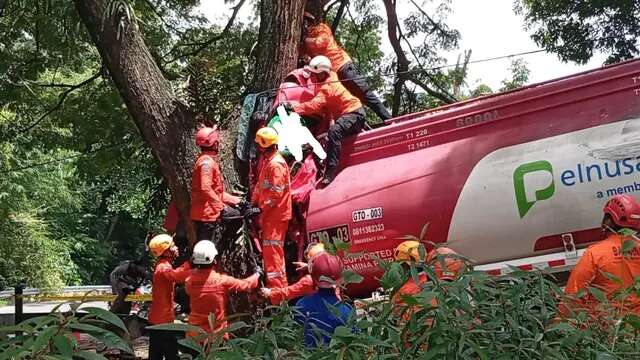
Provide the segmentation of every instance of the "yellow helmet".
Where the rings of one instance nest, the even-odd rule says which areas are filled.
[[[259,129],[256,134],[255,141],[259,146],[263,148],[267,148],[277,143],[278,141],[278,134],[276,130],[270,127],[264,127]]]
[[[173,240],[171,236],[167,234],[159,234],[152,238],[149,242],[148,246],[151,253],[156,257],[160,256],[174,244]]]
[[[396,248],[394,252],[394,257],[396,261],[403,262],[420,262],[420,257],[419,252],[420,242],[414,241],[408,240],[410,241],[405,241],[399,244]]]
[[[325,247],[323,243],[310,243],[305,251],[305,257],[307,261],[310,261],[318,255],[324,252],[326,252]]]

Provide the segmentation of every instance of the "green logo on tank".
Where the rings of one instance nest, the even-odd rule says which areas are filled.
[[[521,165],[514,170],[513,179],[516,201],[520,217],[523,218],[536,202],[548,199],[554,194],[555,188],[553,177],[553,169],[551,164],[547,161],[542,160]],[[524,178],[526,174],[534,173],[535,172],[548,172],[551,176],[551,183],[544,188],[535,190],[535,198],[531,201],[527,200]]]

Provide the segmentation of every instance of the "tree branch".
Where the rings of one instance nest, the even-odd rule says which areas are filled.
[[[447,103],[452,103],[458,101],[454,95],[450,94],[448,90],[442,86],[441,86],[440,82],[431,75],[428,72],[424,67],[409,41],[402,33],[400,28],[400,37],[404,40],[421,70],[425,70],[422,73],[427,77],[432,84],[434,84],[440,93],[440,97],[439,95],[438,98]],[[411,80],[415,78],[417,74],[413,73],[410,76]],[[427,91],[426,87],[424,91]],[[435,92],[433,89],[430,90]]]
[[[353,53],[354,58],[358,59],[360,58],[359,53],[358,51],[360,42],[362,35],[362,28],[363,26],[361,22],[359,25],[357,25],[358,23],[355,19],[349,7],[347,7],[346,11],[352,22],[358,26],[357,36],[356,35],[356,40],[354,44]]]
[[[167,22],[158,9],[151,1],[152,0],[145,0],[145,2],[152,11],[162,22],[165,26],[181,36],[184,36],[185,32],[177,28],[173,25]]]
[[[447,104],[449,104],[455,102],[455,100],[451,101],[453,100],[448,96],[444,94],[434,90],[428,86],[429,85],[418,79],[412,76],[408,80],[412,82],[423,89],[426,92],[430,95],[442,101]]]
[[[43,114],[34,122],[26,127],[22,129],[18,130],[18,132],[26,132],[31,130],[52,113],[58,110],[63,104],[66,99],[73,91],[77,90],[99,78],[101,74],[101,71],[97,71],[96,73],[89,78],[75,85],[73,85],[66,90],[60,94],[59,99],[56,105],[52,107]]]
[[[340,2],[340,6],[337,11],[336,16],[333,21],[331,27],[333,35],[334,34],[336,33],[337,29],[342,18],[344,14],[345,8],[348,4],[350,0],[341,0]]]
[[[180,44],[177,45],[165,55],[163,55],[161,59],[165,59],[168,55],[174,53],[178,47],[197,46],[197,48],[188,52],[179,54],[164,63],[166,65],[174,62],[181,58],[187,57],[195,55],[199,53],[212,44],[218,41],[227,35],[234,23],[238,13],[241,8],[246,1],[247,0],[241,0],[232,8],[233,12],[226,25],[223,29],[221,33],[203,42],[189,43],[180,45]]]
[[[413,5],[421,12],[434,27],[436,29],[443,35],[448,35],[446,30],[443,29],[440,24],[436,22],[413,0],[410,0]]]
[[[394,99],[393,114],[397,115],[400,104],[396,105],[396,100],[400,102],[401,89],[405,81],[408,80],[419,86],[430,95],[437,98],[446,103],[452,103],[456,100],[448,94],[437,91],[433,89],[409,71],[410,62],[407,57],[401,45],[401,41],[404,37],[398,19],[396,9],[395,0],[384,0],[385,9],[387,14],[388,32],[389,40],[396,55],[397,63],[398,78],[394,87]],[[426,76],[433,80],[427,73]],[[414,57],[416,57],[414,52]]]

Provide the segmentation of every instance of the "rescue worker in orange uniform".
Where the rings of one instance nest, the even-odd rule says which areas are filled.
[[[370,88],[367,81],[354,65],[352,59],[342,47],[336,42],[331,29],[328,25],[322,22],[317,22],[314,16],[305,11],[303,22],[303,33],[302,56],[307,56],[311,58],[321,55],[327,57],[332,64],[332,70],[337,76],[347,90],[374,111],[383,121],[392,117],[388,110]]]
[[[310,294],[314,293],[316,291],[312,276],[308,273],[295,283],[281,288],[272,288],[264,287],[260,289],[261,295],[270,300],[271,304],[276,304]],[[298,266],[297,270],[301,271],[304,270],[308,271],[310,263],[319,255],[325,252],[325,248],[323,243],[310,243],[305,252],[305,257],[308,263],[293,262]]]
[[[640,205],[634,197],[626,194],[613,196],[603,207],[604,217],[602,221],[602,229],[605,239],[587,248],[571,273],[565,288],[565,294],[574,295],[583,290],[587,290],[586,296],[571,303],[573,308],[577,306],[582,307],[591,312],[597,318],[597,300],[590,295],[587,287],[594,287],[603,291],[614,308],[625,312],[630,311],[640,314],[640,299],[633,294],[621,301],[614,300],[614,294],[633,285],[636,278],[640,276],[640,242],[634,237],[629,236],[625,237],[618,234],[619,229],[626,228],[640,230]],[[622,248],[625,241],[632,241],[636,244],[628,253],[623,254]],[[560,310],[561,314],[566,314],[567,309],[561,306]],[[616,276],[615,280],[610,278],[611,275]]]
[[[161,234],[152,238],[149,242],[148,247],[153,256],[157,257],[158,261],[155,267],[152,283],[153,287],[152,300],[148,318],[149,324],[156,325],[166,323],[173,323],[175,318],[174,311],[174,285],[185,281],[190,269],[189,263],[185,262],[181,267],[174,269],[171,262],[178,256],[178,249],[174,243],[172,237],[166,234]],[[174,332],[161,330],[151,330],[149,337],[149,360],[175,360],[179,359],[178,352],[177,336]]]
[[[262,165],[259,172],[257,185],[252,194],[252,204],[260,209],[259,221],[260,229],[260,238],[262,242],[262,254],[267,288],[282,288],[288,285],[285,265],[284,248],[285,238],[289,222],[292,216],[292,202],[290,188],[290,170],[285,160],[279,153],[277,148],[278,134],[274,128],[264,127],[257,131],[255,139],[261,154]]]
[[[228,298],[228,293],[232,291],[239,292],[247,292],[253,289],[257,288],[262,269],[256,267],[254,274],[244,279],[239,279],[214,271],[215,258],[219,254],[214,243],[207,240],[201,240],[193,247],[192,262],[194,268],[190,272],[186,282],[186,291],[190,298],[191,312],[189,316],[189,324],[197,326],[209,333],[215,334],[227,328],[226,309]],[[215,328],[211,329],[208,318],[211,313],[215,316]],[[228,340],[228,334],[224,333],[223,338]],[[197,334],[190,332],[187,336],[193,336]]]
[[[452,281],[456,279],[463,270],[465,265],[463,261],[456,257],[457,253],[451,249],[444,247],[439,247],[428,253],[424,262],[427,264],[433,264],[434,268],[434,273],[439,281]],[[405,241],[397,246],[394,252],[395,260],[402,263],[407,273],[411,263],[417,264],[419,267],[422,262],[420,258],[419,249],[421,244],[417,241]],[[417,284],[412,277],[397,291],[393,298],[393,302],[398,305],[403,305],[402,296],[411,296],[419,294],[429,279],[425,271],[419,271]],[[402,317],[404,321],[408,320],[413,313],[420,310],[416,308],[405,312]],[[430,303],[434,307],[438,306],[437,302],[434,298]]]
[[[311,60],[308,67],[312,81],[318,83],[318,91],[314,99],[294,105],[294,111],[300,115],[329,114],[331,119],[335,119],[335,123],[329,126],[327,134],[328,138],[326,166],[323,184],[328,185],[334,178],[338,169],[343,138],[361,131],[365,124],[365,112],[359,99],[350,93],[339,81],[335,73],[331,71],[331,62],[326,56],[317,56]]]
[[[193,168],[191,198],[191,220],[195,222],[197,240],[210,240],[217,244],[219,233],[219,221],[226,204],[238,204],[240,199],[225,192],[220,169],[217,159],[219,149],[220,137],[218,129],[203,126],[196,134],[196,145],[201,148],[201,152]]]

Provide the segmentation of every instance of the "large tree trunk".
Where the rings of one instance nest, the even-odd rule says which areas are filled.
[[[259,31],[257,59],[253,81],[251,88],[253,92],[276,88],[288,73],[296,67],[298,55],[298,47],[301,36],[302,24],[302,16],[305,4],[305,0],[261,0],[260,5],[260,11],[261,19]]]
[[[137,26],[127,19],[124,14],[109,14],[107,10],[108,0],[76,0],[75,4],[81,18],[100,53],[101,57],[139,130],[158,162],[162,173],[169,185],[182,218],[187,225],[187,232],[190,244],[195,243],[195,235],[189,215],[190,201],[190,183],[192,167],[196,154],[193,138],[196,123],[193,115],[186,105],[179,101],[151,55]],[[118,33],[118,24],[120,20],[127,26]]]

